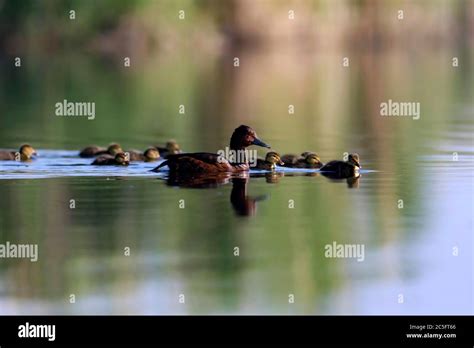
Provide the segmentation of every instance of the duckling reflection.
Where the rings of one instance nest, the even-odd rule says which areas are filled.
[[[232,206],[236,214],[240,216],[251,216],[255,215],[257,208],[257,202],[267,199],[267,195],[263,195],[255,197],[251,197],[247,195],[247,188],[249,177],[240,177],[238,178],[233,178],[232,181],[233,185],[230,199]]]
[[[272,172],[263,173],[259,173],[251,174],[252,177],[265,177],[267,183],[272,184],[278,183],[283,176],[285,176],[285,173],[283,172],[276,172],[272,171]]]
[[[348,188],[359,188],[359,183],[360,175],[358,172],[356,175],[349,177],[340,177],[342,176],[335,174],[337,173],[326,172],[322,172],[321,174],[329,179],[334,182],[341,182],[345,180],[347,184]]]

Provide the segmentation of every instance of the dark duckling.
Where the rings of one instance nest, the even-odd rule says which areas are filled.
[[[355,154],[350,154],[347,161],[341,161],[337,160],[331,161],[325,164],[320,170],[324,173],[324,172],[331,173],[331,176],[341,178],[346,178],[350,177],[357,176],[361,167],[359,159],[359,155],[354,153]]]
[[[285,163],[283,167],[296,168],[320,168],[324,165],[317,154],[312,152],[302,152],[301,156],[291,155],[284,155],[281,160]]]
[[[149,148],[143,153],[136,151],[130,151],[124,152],[129,155],[129,160],[132,161],[139,161],[150,162],[158,160],[160,157],[160,152],[154,147],[150,147],[152,148]]]
[[[30,161],[32,157],[33,156],[37,155],[36,151],[32,146],[28,144],[23,144],[20,148],[18,152],[10,151],[0,151],[0,160],[7,160],[26,161]]]
[[[101,155],[108,154],[114,156],[119,153],[123,152],[123,151],[120,145],[116,143],[112,143],[107,148],[95,146],[95,145],[84,148],[79,154],[80,157],[84,158],[88,158],[95,157]]]
[[[171,139],[165,144],[165,147],[155,146],[155,147],[159,152],[161,157],[166,159],[169,155],[182,153],[182,152],[179,145],[175,140]]]
[[[79,156],[82,158],[89,158],[94,157],[99,153],[103,153],[107,151],[107,148],[101,147],[94,145],[90,146],[89,146],[80,151]]]
[[[92,164],[93,165],[122,165],[126,166],[129,165],[129,161],[128,157],[125,153],[121,152],[123,153],[119,153],[114,156],[108,154],[102,155],[96,158]]]
[[[201,153],[186,153],[169,155],[167,160],[151,171],[157,172],[164,166],[168,166],[171,173],[176,173],[188,175],[203,173],[234,172],[249,171],[249,165],[247,161],[243,163],[231,163],[222,156],[217,154],[200,152]],[[256,132],[251,127],[242,125],[234,130],[230,140],[230,150],[237,152],[244,151],[246,147],[253,145],[270,148],[270,146],[261,141],[257,136]]]
[[[277,164],[280,165],[284,165],[284,163],[281,159],[279,154],[275,152],[272,151],[267,153],[265,159],[257,159],[257,163],[256,164],[255,169],[266,170],[273,170],[275,169]]]

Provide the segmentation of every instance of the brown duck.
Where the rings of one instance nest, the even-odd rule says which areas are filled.
[[[101,155],[95,159],[92,163],[92,165],[121,165],[125,166],[129,165],[129,161],[128,157],[125,153],[121,152],[123,153],[119,153],[114,156],[108,154],[102,155]]]
[[[172,139],[168,141],[167,142],[164,147],[159,146],[155,146],[155,147],[159,152],[161,157],[166,159],[169,155],[182,153],[182,152],[179,145],[175,140]]]
[[[359,155],[354,153],[349,155],[347,161],[341,161],[337,160],[331,161],[325,164],[320,170],[323,174],[327,172],[328,176],[339,178],[346,178],[356,176],[359,174],[359,169],[361,168],[360,164]]]
[[[317,154],[312,152],[302,152],[301,156],[291,155],[284,155],[282,158],[285,167],[294,168],[320,168],[324,165]]]
[[[284,163],[281,159],[279,154],[275,152],[271,151],[266,154],[266,155],[265,159],[257,159],[257,163],[256,163],[255,167],[251,167],[252,169],[269,170],[273,170],[275,169],[277,164],[280,165],[284,165]]]
[[[79,156],[83,158],[88,158],[95,157],[101,155],[108,154],[114,156],[119,153],[123,152],[123,151],[120,145],[116,143],[111,143],[107,148],[96,146],[95,145],[89,146],[80,151]]]
[[[0,160],[7,160],[26,161],[30,161],[32,157],[33,156],[37,155],[36,151],[32,146],[28,144],[23,144],[20,148],[18,152],[12,151],[0,151]]]
[[[165,166],[169,167],[171,173],[176,173],[186,175],[192,175],[202,173],[235,172],[248,171],[250,166],[247,161],[240,163],[232,163],[227,160],[218,154],[201,152],[199,153],[186,153],[169,155],[167,160],[151,171],[157,172],[161,168]],[[230,140],[230,150],[237,151],[243,151],[249,146],[253,145],[271,148],[266,144],[258,138],[256,133],[250,126],[242,125],[234,130]]]
[[[129,155],[129,161],[139,161],[150,162],[158,160],[160,157],[160,153],[155,147],[151,147],[146,150],[142,153],[138,151],[133,150],[129,151],[127,151],[124,153]]]

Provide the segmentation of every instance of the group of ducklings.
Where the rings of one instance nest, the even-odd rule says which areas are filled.
[[[120,145],[116,143],[112,143],[106,148],[93,145],[94,146],[89,146],[80,151],[79,156],[83,158],[89,158],[96,157],[94,161],[90,164],[95,165],[127,165],[132,161],[152,162],[160,159],[161,158],[166,158],[171,154],[177,154],[182,152],[177,142],[173,140],[169,140],[164,147],[158,146],[149,147],[143,152],[136,150],[130,150],[124,151]]]
[[[155,146],[147,148],[144,152],[133,150],[124,151],[120,145],[116,143],[111,143],[108,147],[88,146],[79,152],[79,157],[86,158],[96,158],[91,164],[94,165],[127,165],[132,161],[139,161],[150,162],[159,160],[161,158],[166,158],[171,154],[175,154],[182,153],[177,142],[173,140],[169,140],[164,146]],[[11,160],[27,162],[37,155],[36,151],[30,144],[23,144],[18,151],[0,151],[0,160]]]
[[[289,168],[301,168],[318,169],[323,172],[330,172],[342,177],[347,177],[355,175],[359,171],[360,167],[359,155],[355,153],[353,154],[349,154],[347,161],[334,160],[324,164],[316,153],[312,152],[303,152],[300,156],[293,154],[288,154],[281,156],[276,152],[271,151],[266,154],[265,159],[258,159],[255,168],[265,170],[274,170],[277,165]]]

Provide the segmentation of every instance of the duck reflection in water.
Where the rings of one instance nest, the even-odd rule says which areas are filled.
[[[232,188],[230,198],[231,205],[238,216],[250,216],[255,215],[256,211],[257,202],[264,200],[269,196],[267,195],[263,195],[255,197],[248,196],[247,189],[249,178],[248,173],[243,173],[237,176],[230,173],[221,173],[214,175],[170,175],[167,179],[167,184],[171,186],[176,186],[186,188],[194,188],[198,189],[215,188],[232,182]],[[271,173],[265,174],[267,182],[277,182],[271,180],[278,180],[279,176],[272,175]]]
[[[267,199],[268,195],[264,195],[253,197],[247,195],[247,188],[249,177],[248,176],[244,177],[233,178],[232,181],[233,186],[232,188],[230,200],[233,208],[237,215],[242,216],[251,216],[255,215],[257,208],[257,202]]]
[[[348,188],[359,188],[359,183],[360,175],[358,172],[356,175],[347,177],[341,176],[334,173],[326,172],[321,172],[321,174],[329,179],[334,182],[341,182],[344,180],[346,181]]]

